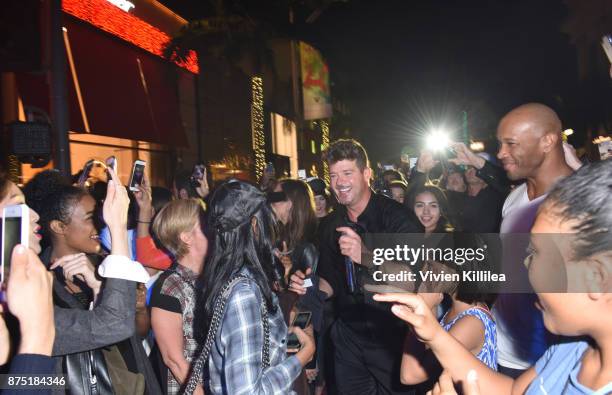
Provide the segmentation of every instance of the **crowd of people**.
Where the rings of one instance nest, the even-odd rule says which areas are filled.
[[[512,110],[498,123],[498,157],[472,152],[464,143],[452,143],[452,159],[423,149],[414,167],[406,172],[391,170],[375,175],[363,146],[352,138],[332,142],[321,157],[329,169],[329,185],[323,179],[275,179],[267,174],[259,185],[231,178],[209,188],[207,177],[195,181],[189,172],[177,172],[170,188],[150,185],[146,177],[131,193],[109,166],[107,180],[79,185],[52,170],[40,172],[21,189],[0,171],[0,209],[26,203],[30,213],[28,248],[15,246],[3,288],[5,298],[0,325],[0,364],[7,375],[56,374],[66,378],[60,388],[40,388],[48,393],[95,394],[397,394],[611,394],[612,386],[612,160],[583,164],[562,137],[561,123],[555,111],[541,104],[529,103]],[[477,265],[524,272],[534,292],[507,292],[460,279],[441,289],[432,289],[423,282],[371,285],[374,267],[366,257],[371,253],[363,240],[370,234],[417,234],[426,244],[438,239],[476,248],[484,245],[485,234],[499,234],[503,256],[489,252]],[[560,243],[557,263],[581,285],[578,292],[549,292],[542,282],[550,273],[549,257],[534,234],[571,234]],[[385,262],[387,270],[424,270],[447,265],[423,260],[410,268],[400,262]],[[531,245],[517,248],[509,234],[532,233]],[[474,270],[476,263],[469,261],[456,270]],[[36,390],[5,387],[6,394]]]

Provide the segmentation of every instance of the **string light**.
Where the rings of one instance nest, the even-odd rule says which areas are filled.
[[[20,172],[21,164],[18,159],[17,156],[13,155],[8,155],[7,158],[8,178],[13,182],[16,184],[20,185]]]
[[[168,35],[150,24],[104,0],[62,0],[62,8],[64,12],[93,25],[104,31],[124,40],[157,56],[164,58],[163,51],[170,40]],[[172,59],[177,65],[195,74],[199,73],[197,55],[194,51],[190,51],[185,62]]]
[[[251,78],[252,93],[251,116],[252,140],[253,149],[255,157],[255,173],[257,181],[261,179],[265,165],[265,145],[264,122],[264,107],[263,78],[255,76]]]
[[[322,151],[328,148],[330,141],[330,133],[329,122],[325,120],[321,120],[320,123],[322,134]],[[329,169],[327,162],[323,160],[323,177],[328,186],[330,184]]]

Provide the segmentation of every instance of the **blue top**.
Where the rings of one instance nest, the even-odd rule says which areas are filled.
[[[129,254],[130,254],[129,258],[136,261],[136,239],[137,237],[135,229],[128,229],[128,238]],[[101,231],[99,235],[101,244],[107,251],[111,251],[111,240],[109,228],[106,225]]]
[[[595,395],[604,395],[612,393],[612,381],[596,391],[590,389],[578,382],[577,376],[580,371],[582,362],[582,356],[589,346],[586,341],[576,341],[572,342],[552,345],[536,363],[535,368],[537,375],[528,388],[525,395],[550,395],[554,394],[575,395],[582,395],[586,394]]]
[[[485,364],[490,368],[497,371],[497,352],[496,329],[496,324],[491,315],[485,312],[484,309],[477,307],[473,307],[466,310],[461,313],[447,324],[444,323],[447,313],[442,318],[440,322],[441,326],[448,332],[457,321],[466,316],[473,316],[483,323],[485,331],[485,339],[482,347],[480,351],[476,356],[479,360]]]

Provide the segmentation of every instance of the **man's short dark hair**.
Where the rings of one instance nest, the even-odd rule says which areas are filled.
[[[367,167],[369,167],[369,160],[366,152],[363,146],[357,141],[353,139],[339,139],[330,144],[330,146],[323,152],[322,159],[330,165],[330,166],[342,160],[355,160],[358,167],[362,172]]]

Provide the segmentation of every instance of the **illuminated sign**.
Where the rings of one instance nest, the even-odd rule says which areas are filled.
[[[123,10],[124,11],[129,12],[130,8],[135,8],[135,6],[132,2],[125,0],[107,0],[107,1]]]
[[[113,3],[122,3],[128,1],[114,0],[112,5],[108,2],[112,0],[62,0],[62,7],[63,11],[102,30],[141,48],[155,55],[165,59],[163,52],[165,47],[170,40],[169,36],[157,28],[149,24],[130,13],[123,12]],[[186,69],[195,74],[199,73],[197,54],[193,51],[189,51],[189,55],[185,61],[173,60],[179,66]]]

